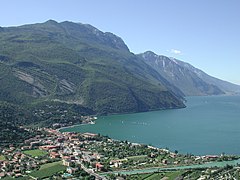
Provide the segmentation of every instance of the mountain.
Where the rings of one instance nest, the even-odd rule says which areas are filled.
[[[190,70],[191,70],[197,74],[197,76],[206,82],[210,84],[212,84],[219,87],[225,94],[239,94],[240,92],[240,86],[226,81],[221,80],[217,78],[210,76],[201,70],[196,68],[191,65],[187,63],[182,62],[184,66]]]
[[[152,67],[166,79],[180,89],[186,96],[205,95],[217,95],[229,93],[233,93],[240,92],[240,86],[224,81],[218,79],[210,76],[202,71],[196,68],[189,64],[179,60],[160,55],[157,55],[150,51],[137,55],[141,58],[148,64]]]
[[[129,51],[128,47],[121,38],[111,33],[101,31],[90,25],[78,23],[68,22],[68,21],[59,23],[52,20],[46,22],[16,27],[1,27],[0,32],[0,101],[26,106],[33,106],[39,103],[57,102],[77,105],[86,108],[90,112],[101,114],[135,112],[173,108],[180,108],[184,107],[182,93],[179,89],[170,83],[155,70],[144,61]]]

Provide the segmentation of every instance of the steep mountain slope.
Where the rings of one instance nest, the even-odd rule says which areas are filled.
[[[156,70],[165,78],[170,82],[180,89],[186,96],[195,95],[216,95],[228,93],[231,91],[239,91],[240,86],[235,85],[215,78],[208,75],[202,71],[198,69],[187,63],[180,61],[176,59],[154,54],[154,53],[149,51],[142,54],[137,55],[145,61],[145,62],[151,66]]]
[[[227,94],[233,94],[240,93],[240,86],[232,83],[230,83],[226,81],[221,80],[217,78],[210,76],[201,70],[196,68],[189,64],[181,61],[179,61],[180,64],[186,68],[187,68],[191,71],[192,71],[200,78],[206,82],[210,84],[212,84],[218,87]]]
[[[103,114],[111,113],[134,112],[145,111],[159,109],[176,108],[185,107],[182,101],[182,93],[142,60],[130,52],[122,39],[111,33],[104,33],[95,28],[90,25],[68,22],[58,23],[50,19],[48,22],[17,27],[1,28],[0,33],[0,81],[1,85],[0,90],[0,100],[24,105],[41,101],[53,101],[66,102],[70,104],[77,104],[92,110],[96,113]]]

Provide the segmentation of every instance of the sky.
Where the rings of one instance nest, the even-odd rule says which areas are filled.
[[[52,19],[59,22],[66,21],[80,22],[92,25],[104,32],[111,32],[121,37],[129,47],[130,51],[137,54],[150,50],[160,55],[170,56],[189,63],[198,68],[215,77],[235,83],[240,84],[240,0],[117,0],[34,0],[1,0],[0,19],[0,26],[4,27],[43,22]]]

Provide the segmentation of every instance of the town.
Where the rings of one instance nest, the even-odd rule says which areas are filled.
[[[223,154],[219,156],[214,155],[196,156],[189,154],[184,155],[177,152],[179,151],[171,152],[167,149],[161,149],[154,147],[126,141],[122,141],[114,140],[106,136],[102,136],[98,134],[88,133],[83,133],[61,132],[57,129],[47,128],[36,128],[36,136],[26,140],[22,144],[14,145],[10,145],[7,147],[1,147],[0,156],[0,179],[11,179],[15,178],[22,179],[44,179],[48,178],[59,179],[136,179],[144,179],[143,177],[157,176],[158,178],[173,179],[177,177],[186,177],[194,179],[209,179],[209,177],[238,177],[239,168],[228,165],[221,167],[208,167],[201,166],[213,162],[231,162],[238,159],[238,156],[228,156]],[[177,169],[180,167],[185,167],[187,168]]]

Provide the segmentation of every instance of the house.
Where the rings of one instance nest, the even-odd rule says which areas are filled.
[[[75,156],[71,155],[70,158],[70,160],[75,160],[76,159]]]
[[[72,174],[78,171],[78,168],[76,168],[68,167],[67,170],[68,173],[71,174]]]
[[[123,163],[121,162],[116,162],[112,165],[114,165],[114,167],[119,168],[117,167],[121,167]]]
[[[105,166],[100,163],[96,163],[96,165],[95,166],[97,171],[102,171],[104,167]]]
[[[206,159],[217,159],[219,157],[216,155],[206,155],[206,157],[205,155]]]
[[[18,152],[18,154],[17,152],[14,156],[14,159],[18,159],[16,160],[20,159],[22,154]]]
[[[167,159],[163,159],[162,162],[164,165],[167,165],[168,163]]]
[[[59,154],[56,152],[51,152],[50,155],[50,157],[55,159],[56,158],[60,158],[60,154]]]
[[[35,141],[30,143],[30,148],[32,148],[36,146],[39,146],[41,143],[41,141]]]
[[[7,175],[11,177],[15,176],[14,175],[14,172],[7,172]]]
[[[1,172],[0,175],[0,179],[4,178],[6,175],[4,172]]]
[[[15,173],[15,178],[23,177],[22,176],[22,174],[21,173],[17,173],[16,175]]]
[[[25,146],[21,147],[21,150],[26,150],[30,149],[30,146]]]
[[[64,166],[68,166],[68,167],[72,165],[72,162],[69,160],[67,160],[63,159],[62,161]]]
[[[45,146],[40,146],[39,149],[42,150],[46,150],[55,149],[59,149],[59,146],[49,145]]]
[[[12,171],[16,174],[20,174],[21,172],[21,170],[19,169],[15,169]]]
[[[82,135],[86,138],[93,138],[97,136],[97,134],[91,133],[83,133]]]
[[[57,139],[57,142],[61,143],[64,142],[64,137],[61,137]]]
[[[170,157],[172,158],[176,158],[177,156],[177,154],[175,153],[170,153]]]
[[[112,166],[117,168],[122,166],[123,162],[128,160],[126,159],[119,159],[115,160],[111,160],[110,163]]]
[[[70,160],[70,156],[63,156],[62,159],[65,160]]]

